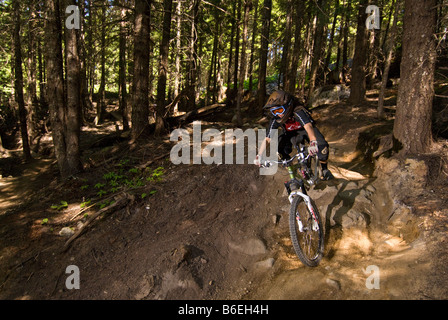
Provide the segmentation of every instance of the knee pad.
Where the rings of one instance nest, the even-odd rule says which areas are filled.
[[[329,148],[328,144],[324,144],[326,145],[319,145],[318,148],[319,149],[318,156],[318,160],[326,162],[328,160],[329,156]]]

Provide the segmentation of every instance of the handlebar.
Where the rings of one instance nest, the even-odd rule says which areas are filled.
[[[271,166],[273,163],[278,164],[280,164],[284,166],[288,166],[291,162],[292,163],[295,158],[299,158],[299,161],[302,162],[306,161],[311,156],[308,152],[308,148],[304,150],[299,152],[288,160],[281,160],[277,161],[273,160],[266,160],[261,163],[261,167],[267,168]]]

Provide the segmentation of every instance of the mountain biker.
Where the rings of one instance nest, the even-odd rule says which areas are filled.
[[[289,160],[292,148],[305,140],[309,142],[309,151],[310,155],[317,155],[321,165],[323,178],[325,180],[330,180],[334,178],[327,165],[329,154],[329,146],[323,135],[314,124],[314,121],[306,108],[293,95],[281,90],[277,90],[271,94],[263,109],[270,120],[267,130],[266,137],[261,146],[254,162],[257,166],[261,164],[262,155],[266,147],[266,143],[270,143],[271,133],[272,130],[281,128],[283,133],[278,136],[278,152],[283,160]]]

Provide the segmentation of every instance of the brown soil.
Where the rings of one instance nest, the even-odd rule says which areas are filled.
[[[409,161],[406,171],[394,176],[391,172],[398,172],[392,160],[381,158],[382,169],[374,172],[373,164],[365,160],[356,148],[360,132],[382,124],[375,119],[374,103],[356,107],[340,104],[322,107],[315,111],[319,126],[329,141],[332,148],[330,166],[336,177],[335,181],[320,184],[309,192],[319,207],[325,221],[326,237],[325,257],[317,268],[306,268],[294,255],[289,237],[288,220],[289,203],[284,192],[283,182],[288,178],[283,168],[274,176],[261,176],[255,165],[172,165],[167,156],[151,163],[147,172],[151,172],[158,167],[164,167],[163,179],[117,194],[126,195],[130,198],[126,206],[106,213],[95,220],[65,249],[67,238],[58,234],[63,227],[78,228],[100,208],[94,207],[81,213],[80,203],[96,195],[94,187],[106,174],[123,168],[129,170],[169,152],[172,146],[167,137],[132,146],[126,141],[84,150],[86,172],[65,182],[58,181],[54,160],[38,159],[31,164],[14,166],[22,170],[15,176],[0,179],[0,299],[249,299],[447,299],[448,288],[446,275],[447,249],[447,185],[442,183],[445,165],[436,157],[447,150],[441,140],[432,157]],[[66,288],[66,267],[74,264],[80,269],[80,290]],[[231,114],[225,112],[213,117],[222,121],[203,121],[203,127],[231,128]],[[368,289],[369,266],[377,266],[380,273],[379,289]],[[440,165],[428,183],[428,171],[419,176],[420,165],[432,163],[431,168]],[[85,141],[87,146],[99,136],[87,130]],[[50,207],[66,200],[69,206],[58,211]],[[247,119],[247,128],[257,126],[257,119]],[[423,175],[426,182],[418,182]]]

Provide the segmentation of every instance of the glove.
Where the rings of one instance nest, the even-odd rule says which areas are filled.
[[[308,149],[309,154],[312,156],[316,155],[318,152],[318,147],[317,140],[316,142],[315,140],[310,142],[310,145]]]
[[[257,155],[254,161],[254,164],[260,167],[261,165],[262,159],[260,155]]]

